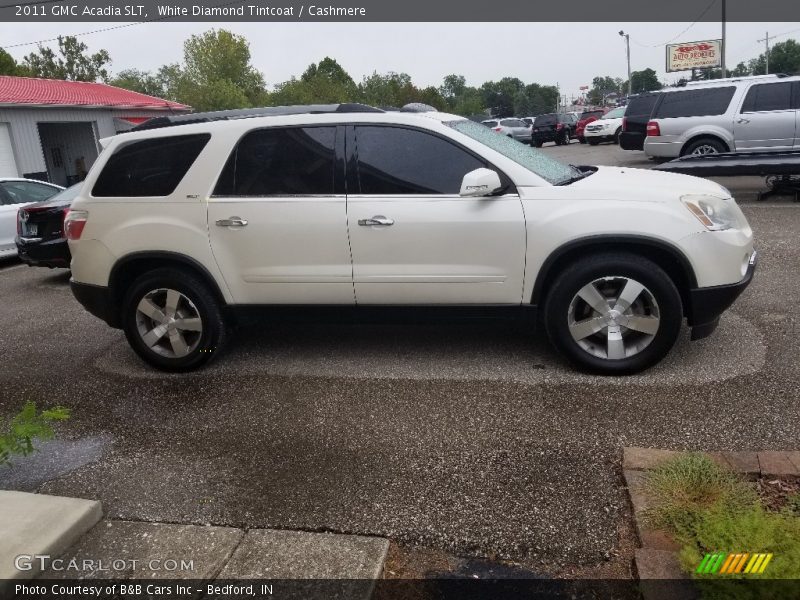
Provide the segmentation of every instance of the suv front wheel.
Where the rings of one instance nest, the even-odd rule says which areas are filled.
[[[585,371],[603,374],[629,374],[641,371],[655,364],[667,354],[677,338],[682,323],[682,306],[680,294],[670,278],[656,263],[631,254],[615,253],[601,255],[572,264],[556,279],[546,298],[544,308],[545,329],[553,345],[574,364]]]
[[[165,268],[146,273],[136,280],[128,291],[123,302],[123,327],[129,343],[136,353],[149,364],[161,370],[178,372],[192,370],[209,362],[220,350],[226,336],[226,328],[219,302],[204,283],[194,275],[174,269]]]

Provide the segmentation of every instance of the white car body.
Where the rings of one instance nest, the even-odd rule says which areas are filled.
[[[615,141],[622,130],[622,124],[625,111],[625,107],[620,107],[612,110],[602,117],[586,125],[584,129],[584,136],[589,144],[605,141]]]
[[[185,260],[206,273],[225,305],[482,305],[514,307],[537,305],[547,265],[566,247],[601,240],[622,244],[633,239],[660,246],[682,258],[696,288],[742,283],[754,252],[752,231],[727,190],[715,183],[695,177],[616,167],[599,167],[595,173],[568,185],[552,185],[549,181],[511,158],[446,124],[462,118],[442,113],[357,112],[350,114],[296,114],[199,123],[121,134],[105,142],[105,149],[92,168],[70,212],[87,216],[80,239],[71,239],[73,287],[114,296],[112,274],[126,260],[143,254]],[[247,133],[260,128],[338,124],[343,123],[411,127],[451,141],[490,162],[513,182],[513,191],[493,196],[465,197],[458,194],[391,196],[348,194],[298,198],[214,196],[216,181],[234,146]],[[196,133],[210,133],[210,140],[169,197],[106,198],[92,196],[93,185],[114,151],[136,141]],[[709,231],[681,201],[686,195],[707,196],[729,203],[739,225],[723,231]],[[392,227],[363,227],[361,221],[380,218],[394,221]],[[245,220],[246,228],[214,226],[231,219]],[[119,327],[114,315],[102,317]],[[520,152],[536,152],[519,145]]]
[[[18,210],[26,205],[42,201],[45,197],[33,198],[26,194],[24,201],[22,195],[10,194],[0,191],[0,258],[17,256],[17,248],[15,242],[15,238],[17,231],[17,216]],[[31,179],[19,178],[0,178],[0,186],[10,183],[20,182],[24,184],[32,184],[36,186],[43,186],[42,190],[50,187],[53,191],[51,196],[65,188],[54,184]]]

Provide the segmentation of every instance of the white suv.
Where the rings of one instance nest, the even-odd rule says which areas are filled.
[[[751,228],[728,191],[716,183],[694,177],[615,167],[571,167],[462,117],[436,112],[409,114],[350,104],[273,108],[159,118],[108,140],[64,222],[72,256],[72,292],[90,312],[124,331],[133,349],[153,367],[175,371],[194,369],[216,356],[238,311],[252,306],[376,307],[395,312],[400,306],[509,315],[531,327],[536,314],[556,348],[580,368],[601,373],[632,373],[654,364],[670,350],[686,317],[694,340],[712,333],[722,313],[750,282],[755,263]]]

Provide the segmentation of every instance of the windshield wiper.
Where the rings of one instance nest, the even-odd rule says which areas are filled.
[[[595,172],[594,170],[586,171],[579,171],[576,167],[572,166],[579,173],[572,177],[562,180],[553,185],[559,186],[563,186],[571,184],[575,182],[583,179],[591,175]]]

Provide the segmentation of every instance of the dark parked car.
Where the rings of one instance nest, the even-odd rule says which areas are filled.
[[[584,132],[586,125],[604,116],[608,111],[605,109],[597,109],[593,110],[586,110],[581,113],[578,119],[575,135],[581,143],[586,143]]]
[[[552,141],[559,145],[566,145],[575,135],[575,121],[573,116],[569,114],[551,113],[536,117],[533,126],[532,144],[536,147],[541,147],[543,143]]]
[[[44,202],[28,205],[18,210],[17,219],[17,236],[15,240],[19,257],[24,262],[31,266],[63,267],[69,268],[71,256],[63,231],[64,218],[79,191],[82,184],[78,183],[60,192]]]
[[[628,105],[622,125],[622,131],[619,138],[620,147],[625,150],[643,150],[644,143],[647,133],[647,123],[649,122],[651,115],[660,93],[656,92],[632,96],[629,100]]]

